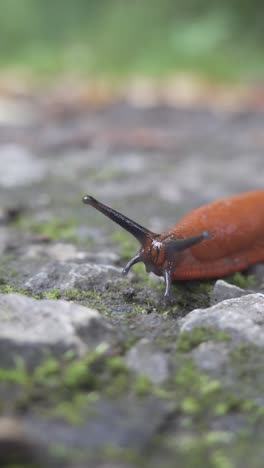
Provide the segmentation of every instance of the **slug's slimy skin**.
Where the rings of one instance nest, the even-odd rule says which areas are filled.
[[[147,271],[152,272],[159,276],[163,276],[165,280],[165,296],[169,295],[171,281],[221,277],[235,272],[244,270],[253,264],[264,261],[264,190],[245,193],[220,200],[193,210],[174,226],[160,234],[152,232],[118,212],[87,195],[83,199],[84,203],[92,206],[118,224],[134,236],[141,243],[141,249],[128,263],[123,270],[123,274],[127,274],[130,268],[138,262],[144,262]]]

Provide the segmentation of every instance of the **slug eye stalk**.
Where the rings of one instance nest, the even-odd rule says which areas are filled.
[[[92,196],[86,195],[83,198],[83,203],[91,206],[113,221],[124,229],[137,239],[143,247],[148,237],[149,238],[155,238],[159,234],[154,233],[117,211],[103,204],[92,197]]]

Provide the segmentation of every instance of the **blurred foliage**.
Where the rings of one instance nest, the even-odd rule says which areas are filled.
[[[263,20],[264,16],[264,3],[257,0],[210,0],[154,0],[150,2],[146,0],[74,0],[1,0],[0,31],[0,54],[2,66],[18,65],[44,73],[72,70],[79,72],[125,76],[130,74],[141,73],[161,76],[178,70],[193,71],[212,77],[230,78],[261,79],[264,74],[263,46],[264,36]]]

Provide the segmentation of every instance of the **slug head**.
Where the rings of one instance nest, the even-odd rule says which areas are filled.
[[[203,241],[204,240],[210,238],[210,233],[205,231],[195,236],[182,239],[175,239],[170,236],[164,238],[164,236],[153,232],[147,229],[124,215],[101,203],[89,195],[83,196],[83,203],[91,206],[109,218],[131,234],[139,241],[142,247],[138,252],[127,264],[124,268],[122,273],[126,275],[132,266],[140,262],[144,263],[148,272],[152,272],[159,276],[164,276],[165,284],[165,297],[169,296],[172,273],[177,263],[177,259],[179,253],[188,248]]]

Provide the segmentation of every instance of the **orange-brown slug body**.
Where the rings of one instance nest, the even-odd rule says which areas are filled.
[[[244,270],[253,264],[264,261],[264,190],[240,194],[219,200],[191,211],[181,220],[177,224],[160,234],[152,232],[118,212],[87,195],[83,198],[83,202],[92,206],[129,232],[140,242],[141,247],[138,253],[128,262],[123,271],[125,275],[133,265],[139,262],[144,262],[146,269],[165,279],[165,296],[169,296],[171,280],[183,280],[221,277],[235,272]]]

